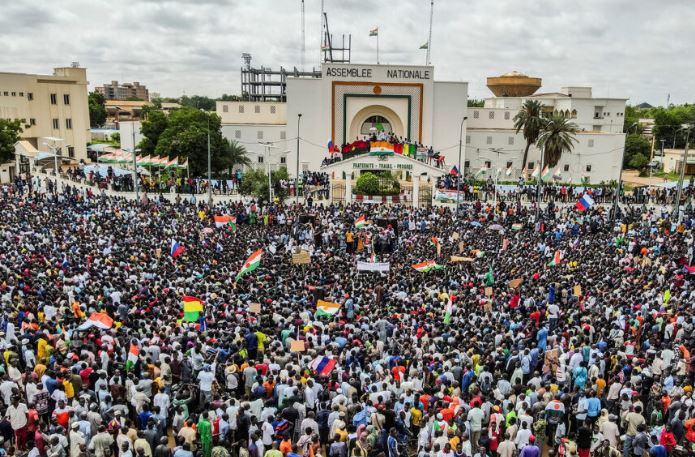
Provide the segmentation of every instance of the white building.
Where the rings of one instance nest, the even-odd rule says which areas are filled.
[[[31,157],[41,152],[50,152],[49,148],[44,142],[60,148],[59,152],[64,161],[87,160],[86,144],[90,137],[86,68],[70,67],[55,68],[52,75],[44,75],[17,73],[0,73],[0,118],[9,119],[23,119],[26,127],[21,135],[18,152],[25,157]],[[5,182],[13,178],[15,173],[27,171],[25,169],[19,171],[13,162],[0,167],[0,182]],[[18,167],[28,166],[28,163],[17,161]],[[47,140],[60,138],[61,141]]]
[[[396,135],[433,148],[445,156],[448,168],[458,163],[459,134],[463,137],[462,165],[471,174],[484,167],[511,169],[510,179],[515,179],[521,174],[523,153],[526,144],[522,134],[515,131],[513,119],[526,99],[532,98],[541,101],[546,112],[560,111],[578,125],[577,143],[572,154],[563,156],[558,166],[564,181],[580,182],[585,176],[595,183],[617,179],[621,154],[624,146],[623,118],[626,99],[608,98],[594,98],[590,87],[565,87],[558,92],[532,95],[534,88],[524,96],[502,96],[488,98],[483,108],[467,108],[468,83],[435,81],[433,66],[360,65],[356,64],[323,64],[320,78],[287,77],[287,102],[217,102],[217,114],[221,117],[223,135],[244,145],[255,164],[265,167],[269,159],[271,168],[286,166],[292,176],[297,166],[297,139],[299,135],[299,170],[319,170],[323,159],[328,156],[327,145],[329,140],[338,146],[368,135],[376,119]],[[537,148],[529,149],[528,169],[538,166],[539,154]],[[514,73],[511,78],[529,78]]]

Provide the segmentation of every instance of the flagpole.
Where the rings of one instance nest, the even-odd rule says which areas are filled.
[[[376,41],[376,49],[377,61],[377,65],[379,65],[379,32],[377,28]]]
[[[544,156],[543,147],[539,148],[541,161],[540,170],[537,180],[537,195],[536,220],[539,221],[540,204],[541,186],[542,172],[544,165]]]

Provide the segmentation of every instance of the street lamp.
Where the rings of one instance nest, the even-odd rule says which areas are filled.
[[[463,127],[464,123],[467,119],[467,116],[464,116],[461,121],[460,128],[459,146],[458,157],[458,169],[459,175],[457,181],[457,190],[456,209],[456,213],[458,217],[460,210],[460,194],[461,180],[464,174],[461,165],[462,145],[462,141]]]
[[[51,150],[54,160],[54,169],[56,190],[57,193],[58,183],[59,172],[58,165],[58,148],[55,143],[64,141],[62,138],[50,137],[45,138],[53,143],[46,142],[45,140],[42,144],[46,146]],[[62,161],[62,154],[61,156],[61,163]]]
[[[296,148],[296,163],[295,186],[295,191],[296,203],[299,204],[299,189],[298,185],[299,181],[299,165],[300,143],[300,123],[302,115],[303,114],[299,113],[297,115],[298,120],[297,121],[297,136],[296,143],[297,141]]]
[[[683,124],[680,128],[686,132],[684,156],[681,166],[676,199],[674,205],[674,219],[678,219],[678,222],[680,222],[680,203],[682,192],[685,170],[687,166],[689,142],[689,135],[693,125],[687,124]]]
[[[212,194],[211,171],[211,159],[210,136],[210,117],[208,114],[207,119],[207,151],[208,185],[208,204],[211,209],[212,207]]]
[[[271,142],[260,142],[259,140],[259,144],[264,146],[266,149],[265,160],[267,165],[268,181],[269,191],[268,189],[269,195],[269,203],[268,201],[269,207],[272,203],[272,182],[271,178],[270,159],[270,149],[277,149],[277,147],[273,146]]]
[[[612,211],[612,220],[615,221],[617,216],[617,213],[619,205],[619,199],[622,186],[622,175],[625,149],[627,137],[630,133],[630,130],[638,126],[639,122],[635,122],[627,129],[624,141],[624,145],[621,152],[621,156],[619,166],[619,173],[617,183],[617,187],[616,194],[614,198]]]
[[[490,151],[497,153],[497,158],[495,166],[494,185],[493,209],[493,218],[496,212],[497,192],[497,186],[499,174],[501,170],[499,167],[499,159],[501,151],[499,148],[491,148]]]

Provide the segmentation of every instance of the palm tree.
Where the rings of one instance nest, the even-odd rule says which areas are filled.
[[[522,106],[521,110],[516,114],[514,118],[516,133],[523,130],[523,135],[526,141],[526,146],[523,157],[522,170],[525,169],[526,165],[530,146],[536,142],[543,127],[544,121],[542,117],[542,104],[536,100],[526,100]]]
[[[538,147],[544,150],[544,160],[549,168],[555,167],[560,160],[563,153],[570,153],[573,149],[575,141],[577,143],[576,135],[578,128],[577,124],[571,122],[562,114],[554,114],[545,120],[543,129],[537,139]]]
[[[239,165],[249,167],[253,164],[247,154],[247,150],[244,146],[233,140],[226,139],[225,152],[225,159],[230,175],[235,166]]]

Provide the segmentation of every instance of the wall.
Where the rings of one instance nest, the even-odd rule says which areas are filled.
[[[133,151],[134,147],[138,145],[142,140],[144,136],[142,135],[141,130],[142,125],[140,121],[121,121],[118,126],[118,131],[120,135],[120,141],[121,149],[129,151]],[[135,134],[133,142],[133,134]]]
[[[216,112],[221,119],[223,124],[269,124],[278,125],[287,123],[287,103],[263,102],[240,102],[216,101]],[[241,108],[244,112],[239,112]]]
[[[311,170],[319,170],[322,160],[328,156],[327,145],[331,130],[330,103],[330,93],[320,79],[288,78],[287,83],[288,108],[287,115],[287,137],[297,139],[297,114],[302,113],[300,128],[300,170],[306,167]],[[296,160],[296,140],[289,145],[290,152],[287,159],[289,164],[288,170],[291,176],[295,176]]]
[[[435,81],[434,86],[434,101],[432,143],[433,148],[445,155],[447,161],[451,164],[456,163],[458,159],[458,148],[462,117],[469,116],[467,105],[467,83],[451,82],[443,82]],[[462,138],[465,138],[469,120],[464,123]]]
[[[245,147],[254,168],[265,167],[266,161],[266,147],[258,142],[271,142],[275,148],[270,150],[270,160],[271,168],[275,169],[284,165],[283,160],[283,156],[285,161],[290,153],[290,148],[294,150],[293,142],[289,142],[282,137],[286,135],[287,128],[283,125],[261,125],[239,124],[223,124],[221,127],[223,137],[236,142]],[[263,139],[258,139],[259,132],[262,132]],[[263,162],[259,162],[259,157],[262,157]]]
[[[37,75],[13,73],[0,73],[0,117],[25,119],[28,124],[32,118],[36,124],[28,128],[22,133],[22,138],[31,141],[41,150],[48,150],[42,143],[44,137],[55,137],[62,138],[63,156],[68,157],[68,147],[74,147],[75,160],[86,159],[86,144],[89,139],[89,116],[87,100],[87,81],[85,68],[54,68],[54,75]],[[54,106],[50,101],[50,94],[56,94],[57,102]],[[69,95],[71,104],[65,105],[63,95]],[[58,129],[53,128],[53,119],[58,119]],[[66,119],[71,119],[72,128],[67,128]],[[33,95],[33,100],[28,99],[29,92]],[[13,91],[16,95],[12,96]]]

